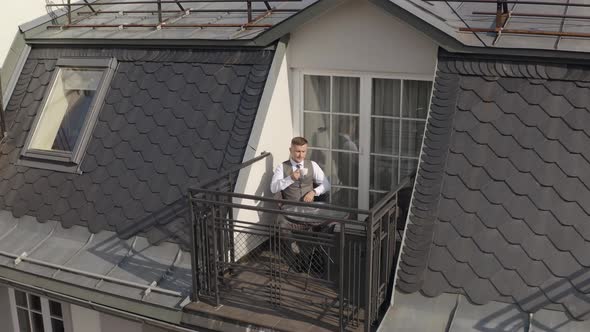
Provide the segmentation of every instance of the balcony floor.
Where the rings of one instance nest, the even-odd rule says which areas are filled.
[[[214,301],[207,299],[191,303],[184,308],[186,312],[211,320],[221,321],[226,323],[215,325],[212,321],[207,322],[208,326],[202,326],[216,330],[236,330],[235,326],[250,328],[256,327],[266,330],[309,332],[339,331],[339,310],[336,288],[336,283],[324,280],[308,277],[306,273],[295,273],[284,263],[274,260],[270,251],[262,249],[255,256],[244,259],[229,278],[229,272],[220,285],[221,293],[220,306],[215,306]],[[362,331],[364,314],[361,309],[358,321],[354,320],[348,324],[346,331]],[[228,323],[233,324],[232,328],[220,326]],[[345,310],[344,315],[350,314],[352,310]],[[271,278],[270,269],[275,273]]]

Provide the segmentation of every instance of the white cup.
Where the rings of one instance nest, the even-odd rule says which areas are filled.
[[[306,176],[308,172],[308,168],[300,168],[300,173],[302,177],[305,177]]]

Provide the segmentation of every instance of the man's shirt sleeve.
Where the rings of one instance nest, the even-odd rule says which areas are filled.
[[[325,175],[323,171],[319,165],[313,161],[312,162],[311,160],[314,174],[314,181],[318,186],[314,189],[315,195],[316,196],[318,196],[329,191],[331,187],[331,185],[329,181]],[[275,173],[276,175],[276,170]]]
[[[276,193],[281,191],[285,189],[295,182],[294,181],[290,176],[284,177],[283,176],[283,165],[281,164],[279,165],[278,165],[274,172],[272,179],[270,188],[272,193]]]

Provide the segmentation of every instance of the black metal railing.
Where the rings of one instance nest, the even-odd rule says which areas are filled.
[[[233,192],[235,182],[230,175],[251,164],[266,157],[262,156],[227,172],[222,177],[199,188],[190,189],[188,194],[193,231],[193,301],[208,299],[218,305],[224,301],[241,302],[251,305],[268,305],[310,320],[317,317],[337,330],[356,327],[369,331],[372,324],[378,320],[381,306],[386,299],[391,282],[395,252],[395,230],[399,213],[397,195],[399,189],[409,184],[409,178],[404,181],[369,210],[341,207],[328,204],[293,202]]]

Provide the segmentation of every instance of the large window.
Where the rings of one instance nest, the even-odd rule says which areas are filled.
[[[36,295],[18,290],[10,289],[10,298],[13,321],[14,330],[18,332],[65,332],[70,330],[69,326],[67,323],[65,305],[59,302]]]
[[[333,203],[350,206],[356,206],[358,194],[358,156],[359,110],[360,78],[349,77],[309,76],[304,76],[304,136],[310,140],[310,159],[316,161],[323,169],[330,179],[332,186],[331,199]]]
[[[370,177],[370,205],[378,201],[389,189],[403,178],[416,170],[423,136],[431,88],[431,82],[421,81],[382,79],[372,79],[372,88],[371,118]]]
[[[42,108],[38,114],[22,155],[24,160],[49,161],[50,165],[74,168],[79,164],[98,114],[101,105],[116,64],[115,59],[60,59],[48,92],[42,104]]]
[[[333,185],[331,196],[332,203],[353,207],[367,208],[377,201],[405,176],[413,172],[417,167],[432,86],[431,81],[411,79],[376,78],[369,75],[347,76],[319,75],[303,74],[302,79],[303,134],[310,142],[310,158],[320,164],[330,179]]]

